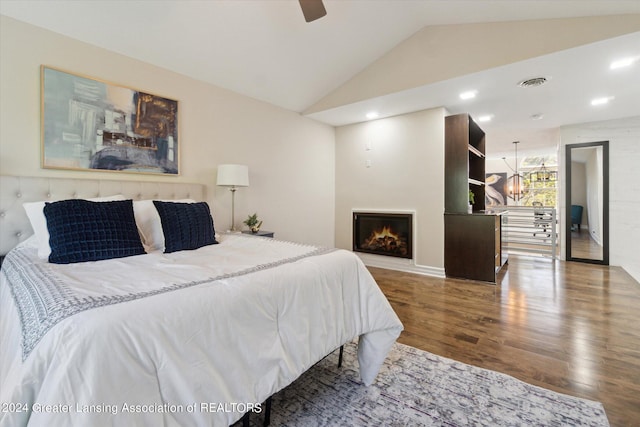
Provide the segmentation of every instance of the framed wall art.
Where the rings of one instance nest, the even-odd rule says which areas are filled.
[[[45,66],[41,66],[41,106],[42,168],[149,173],[179,175],[178,101],[107,82],[73,74]]]
[[[485,179],[485,204],[486,208],[507,205],[507,173],[487,173]]]

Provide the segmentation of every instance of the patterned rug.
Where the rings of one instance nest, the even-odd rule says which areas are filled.
[[[610,426],[602,404],[558,393],[525,383],[507,375],[465,364],[398,343],[394,345],[374,384],[367,388],[359,382],[355,343],[345,344],[343,368],[337,368],[338,351],[333,353],[313,367],[287,388],[273,396],[271,426],[529,426]],[[251,425],[262,426],[263,414],[251,414]]]

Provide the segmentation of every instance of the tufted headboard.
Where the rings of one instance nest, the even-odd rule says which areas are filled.
[[[27,177],[0,175],[0,256],[3,256],[17,244],[33,234],[31,226],[22,204],[26,202],[43,201],[52,201],[77,198],[91,198],[121,194],[134,200],[151,199],[165,199],[169,200],[191,198],[199,201],[204,200],[205,186],[201,184],[187,183],[124,181],[89,179],[73,179],[38,177]]]

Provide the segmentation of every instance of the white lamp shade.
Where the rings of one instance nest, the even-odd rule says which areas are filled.
[[[218,165],[217,182],[217,186],[244,187],[248,187],[249,185],[248,167],[245,165],[229,164]]]

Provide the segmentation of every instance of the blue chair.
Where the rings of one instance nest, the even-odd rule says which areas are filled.
[[[577,227],[577,230],[580,231],[582,215],[583,210],[583,206],[577,205],[571,205],[571,219],[572,223],[571,227],[572,231],[575,230],[574,226]]]

